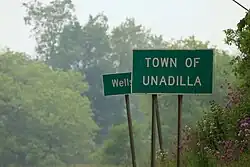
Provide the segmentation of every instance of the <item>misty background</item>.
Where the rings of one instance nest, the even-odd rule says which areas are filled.
[[[134,17],[137,23],[151,29],[154,34],[163,35],[164,39],[168,40],[172,38],[177,39],[189,36],[194,35],[199,39],[203,41],[211,41],[211,44],[216,45],[222,49],[226,49],[230,51],[235,51],[235,49],[224,44],[224,40],[225,36],[223,30],[229,27],[233,27],[238,23],[238,19],[245,15],[245,11],[230,0],[104,0],[72,0],[76,8],[76,13],[79,20],[82,24],[86,23],[90,14],[95,15],[101,12],[108,16],[110,26],[115,26],[120,24],[127,17]],[[17,0],[0,0],[0,18],[1,22],[0,31],[0,47],[9,47],[19,51],[26,52],[30,54],[34,54],[35,41],[29,37],[29,28],[24,25],[23,18],[25,11],[21,4],[23,2],[27,2],[29,1]],[[246,6],[250,6],[250,0],[241,0],[239,2]],[[49,0],[41,0],[41,2],[49,2]]]

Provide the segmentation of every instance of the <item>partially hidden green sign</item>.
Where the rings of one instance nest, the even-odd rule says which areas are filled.
[[[133,50],[133,59],[132,82],[132,93],[159,93],[182,94],[212,94],[213,88],[213,49],[207,49],[205,50]]]
[[[103,84],[104,94],[105,96],[116,95],[121,95],[130,94],[131,92],[131,72],[126,72],[128,73],[123,73],[107,74],[103,75]]]

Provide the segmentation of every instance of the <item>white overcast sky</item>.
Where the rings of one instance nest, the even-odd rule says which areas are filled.
[[[84,24],[87,21],[89,14],[95,15],[96,14],[102,12],[108,16],[110,25],[114,26],[124,21],[126,17],[134,17],[138,23],[142,24],[157,34],[162,34],[166,40],[172,38],[179,39],[182,37],[186,37],[194,35],[201,40],[209,40],[213,44],[223,49],[233,49],[224,44],[223,40],[225,36],[223,32],[224,29],[235,27],[239,20],[241,18],[245,15],[245,11],[230,0],[73,0],[76,7],[78,19]],[[9,47],[18,51],[23,51],[33,55],[35,43],[34,39],[29,38],[29,31],[28,27],[25,27],[23,19],[24,13],[24,9],[20,4],[26,0],[0,0],[0,47]],[[250,0],[238,0],[238,1],[250,9]],[[47,0],[40,0],[46,2]]]

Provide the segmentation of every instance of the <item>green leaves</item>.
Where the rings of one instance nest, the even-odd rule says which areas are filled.
[[[98,127],[91,118],[92,114],[89,100],[85,97],[80,96],[80,92],[87,91],[87,84],[83,82],[80,74],[72,71],[67,72],[51,70],[48,66],[41,63],[29,60],[20,54],[10,52],[0,53],[0,59],[1,63],[0,70],[0,92],[0,128],[1,134],[6,134],[0,136],[0,141],[5,141],[1,143],[0,152],[8,155],[7,159],[18,155],[19,159],[6,163],[11,163],[39,165],[47,161],[60,162],[67,162],[67,157],[76,155],[77,152],[83,155],[88,155],[88,150],[91,150],[93,145],[90,144],[93,138],[93,133]],[[6,157],[0,157],[1,162],[5,163]]]
[[[241,53],[241,54],[237,56],[237,60],[234,62],[238,65],[235,67],[235,71],[239,79],[243,79],[243,81],[242,85],[248,87],[249,85],[249,81],[250,75],[249,77],[250,58],[249,60],[250,52],[250,47],[249,49],[250,41],[250,16],[248,12],[243,19],[242,17],[237,26],[237,29],[231,29],[225,30],[226,36],[226,43],[231,45],[233,44],[237,46]]]
[[[36,40],[38,45],[37,44],[36,50],[39,54],[40,58],[44,59],[44,60],[48,61],[52,54],[56,54],[56,47],[58,44],[58,39],[63,30],[64,26],[71,22],[75,22],[76,20],[74,13],[75,10],[71,0],[54,0],[46,4],[42,3],[39,1],[30,1],[27,3],[23,3],[24,8],[25,7],[27,15],[24,18],[25,24],[31,26],[31,31],[34,36]]]

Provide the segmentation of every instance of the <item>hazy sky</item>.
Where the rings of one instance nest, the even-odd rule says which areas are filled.
[[[124,21],[126,17],[134,17],[138,23],[142,24],[157,34],[162,34],[165,39],[175,38],[176,39],[193,35],[197,36],[198,39],[211,41],[211,43],[225,49],[232,49],[223,43],[224,35],[223,30],[229,28],[235,27],[241,17],[245,16],[245,11],[230,0],[132,0],[73,0],[74,4],[76,5],[77,15],[80,21],[84,23],[87,21],[89,14],[95,15],[96,14],[102,12],[108,16],[110,25],[114,26]],[[32,54],[34,52],[35,40],[29,38],[29,29],[24,24],[23,18],[25,10],[21,5],[21,2],[25,2],[25,0],[0,0],[0,21],[1,25],[0,30],[0,46],[3,47],[7,46],[18,51],[24,51]],[[250,0],[238,0],[238,1],[250,9]],[[47,0],[40,0],[46,2]]]

